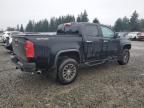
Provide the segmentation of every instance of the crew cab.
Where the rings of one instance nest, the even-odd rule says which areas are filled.
[[[72,22],[72,23],[68,23],[59,25],[57,30],[57,34],[56,35],[38,34],[21,34],[13,37],[13,39],[12,44],[15,55],[11,57],[11,60],[15,63],[17,68],[23,70],[21,71],[30,72],[36,72],[38,71],[51,73],[61,84],[68,84],[74,81],[76,78],[78,74],[78,69],[81,64],[88,66],[93,66],[104,63],[104,62],[113,60],[117,60],[120,65],[125,65],[129,62],[130,54],[129,50],[131,49],[131,44],[129,40],[123,38],[119,38],[115,32],[110,28],[106,26],[98,24],[80,22],[82,23]]]

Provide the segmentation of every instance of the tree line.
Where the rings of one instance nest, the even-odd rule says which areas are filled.
[[[8,27],[7,30],[10,31],[16,30],[18,31],[25,32],[23,31],[28,32],[54,32],[56,31],[59,24],[61,24],[71,22],[89,22],[89,20],[88,15],[86,10],[83,11],[85,12],[81,12],[76,18],[74,15],[69,15],[57,17],[53,17],[49,19],[51,20],[44,19],[36,22],[32,20],[29,20],[29,21],[25,28],[24,28],[22,24],[19,26],[18,24],[15,30],[15,28]],[[136,31],[144,31],[144,19],[139,19],[139,14],[135,11],[134,11],[130,18],[126,17],[126,16],[122,18],[118,18],[115,22],[114,26],[109,25],[111,26],[110,27],[114,29],[114,30],[118,32],[122,32],[127,31],[125,32]],[[98,19],[96,18],[94,18],[93,21],[93,23],[100,23]]]
[[[115,23],[114,28],[115,31],[120,32],[121,31],[122,32],[126,32],[124,31],[129,32],[140,31],[144,31],[144,19],[139,19],[139,14],[135,11],[134,11],[130,18],[126,17],[126,16],[122,18],[118,18]]]
[[[50,18],[50,20],[44,19],[45,20],[41,20],[37,22],[36,22],[32,20],[30,20],[26,26],[25,30],[23,26],[22,23],[20,28],[18,24],[17,27],[16,31],[17,30],[23,32],[23,31],[30,32],[54,32],[56,31],[59,24],[61,24],[71,22],[88,22],[89,20],[88,15],[86,11],[85,9],[85,11],[80,13],[76,18],[74,17],[76,16],[72,15],[61,16],[57,18],[55,17]],[[95,23],[99,23],[98,19],[96,17],[93,22]]]

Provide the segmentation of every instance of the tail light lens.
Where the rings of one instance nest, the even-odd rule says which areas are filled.
[[[25,48],[26,57],[29,59],[34,58],[34,46],[33,42],[29,41],[26,41],[25,44],[24,48]]]

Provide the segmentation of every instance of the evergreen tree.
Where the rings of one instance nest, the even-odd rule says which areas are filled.
[[[86,13],[86,9],[83,14],[82,12],[79,16],[78,14],[77,21],[78,22],[88,22],[89,21],[87,11]]]
[[[35,24],[33,28],[34,30],[32,31],[37,32],[39,32],[39,23],[38,22],[36,23]]]
[[[116,21],[114,26],[114,30],[117,32],[123,31],[123,23],[121,18],[118,18],[120,19],[116,19],[118,20]]]
[[[54,17],[50,19],[50,24],[49,31],[52,32],[56,31],[57,29],[57,27],[56,18]]]
[[[7,31],[14,31],[17,30],[13,27],[7,27]]]
[[[22,24],[21,23],[20,32],[24,32],[24,29]]]
[[[81,22],[81,17],[82,16],[78,15],[77,20],[77,22]]]
[[[126,17],[125,16],[122,20],[122,30],[125,31],[129,31],[130,29],[130,23],[128,18]]]
[[[93,23],[99,23],[99,21],[96,17],[93,21]]]
[[[143,31],[144,31],[144,19],[141,19],[140,22],[140,30]]]
[[[84,22],[88,22],[89,21],[87,11],[86,13],[86,9],[82,15],[82,21]]]
[[[26,31],[29,32],[34,32],[34,26],[35,26],[33,21],[30,20],[26,27]]]
[[[43,32],[48,32],[49,24],[48,20],[45,19],[43,22]]]
[[[65,16],[64,21],[66,23],[71,22],[75,22],[75,17],[70,15],[66,15],[68,16]]]
[[[139,29],[139,21],[138,17],[140,16],[138,14],[135,10],[130,19],[131,32],[132,31],[138,31]]]
[[[16,30],[19,31],[20,31],[19,26],[19,25],[18,23]]]

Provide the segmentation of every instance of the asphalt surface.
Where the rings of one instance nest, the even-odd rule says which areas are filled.
[[[69,85],[64,86],[52,80],[48,77],[41,75],[34,74],[34,75],[28,73],[24,73],[19,70],[16,70],[14,65],[10,62],[10,52],[5,49],[0,42],[0,108],[64,108],[121,108],[144,108],[144,42],[139,42],[133,41],[132,44],[131,56],[130,61],[128,65],[122,66],[115,62],[108,63],[93,67],[80,69],[78,77],[75,82]]]

